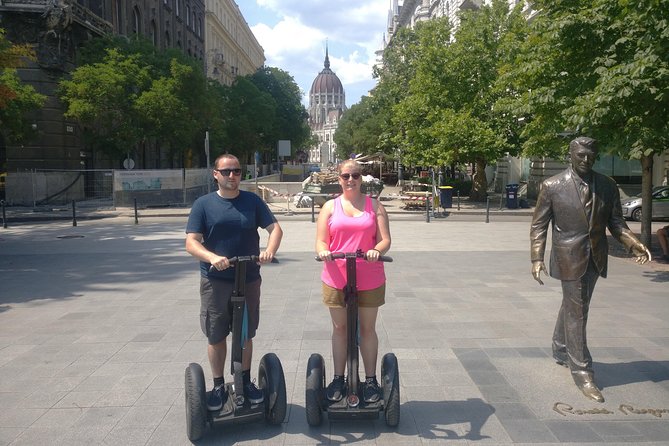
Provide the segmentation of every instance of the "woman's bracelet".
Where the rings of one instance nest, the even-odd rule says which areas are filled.
[[[380,254],[378,255],[381,256],[383,255],[381,251],[375,248],[372,248],[372,250],[376,251]]]

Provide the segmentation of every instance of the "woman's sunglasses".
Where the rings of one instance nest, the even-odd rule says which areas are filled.
[[[237,176],[241,175],[242,169],[240,168],[235,168],[231,169],[214,169],[217,171],[222,175],[225,176],[229,176],[231,172],[232,173],[236,176]]]
[[[352,177],[355,181],[356,180],[360,179],[361,175],[360,173],[353,173],[351,174],[347,173],[343,173],[338,176],[344,180],[348,180]]]

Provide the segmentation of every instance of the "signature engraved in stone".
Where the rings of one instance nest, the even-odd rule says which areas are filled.
[[[669,409],[640,408],[634,408],[633,406],[626,404],[622,404],[619,406],[619,410],[626,415],[631,414],[649,414],[654,416],[661,419],[663,414],[669,414]]]
[[[572,406],[566,403],[556,402],[553,407],[553,410],[565,417],[569,414],[576,415],[607,415],[614,413],[604,408],[582,409],[576,409]]]

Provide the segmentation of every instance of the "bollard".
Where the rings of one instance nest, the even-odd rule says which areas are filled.
[[[489,223],[490,202],[490,198],[488,197],[486,197],[486,218],[485,223]]]
[[[138,199],[134,198],[134,212],[135,224],[138,224],[138,215],[137,204],[137,200]]]
[[[287,211],[285,215],[287,216],[291,216],[294,215],[290,208],[290,195],[287,195],[286,200],[287,198]]]
[[[72,223],[73,227],[75,227],[77,226],[76,213],[76,207],[75,200],[72,200]]]
[[[430,201],[429,196],[428,198],[426,193],[426,201],[425,199],[426,205],[426,222],[429,223],[430,221]]]
[[[3,228],[7,228],[6,212],[5,207],[5,202],[4,200],[0,200],[0,204],[2,208],[2,214],[3,224]]]
[[[460,208],[460,193],[458,188],[457,193],[457,209],[459,212]]]
[[[313,195],[311,198],[311,222],[314,223],[315,221],[315,201]]]

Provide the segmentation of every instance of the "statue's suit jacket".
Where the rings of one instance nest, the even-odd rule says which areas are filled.
[[[638,241],[627,225],[622,215],[619,191],[614,180],[596,172],[592,172],[591,191],[592,195],[591,214],[589,220],[579,195],[576,174],[571,168],[545,180],[542,184],[536,204],[530,233],[532,261],[544,261],[548,227],[552,221],[552,245],[549,272],[552,277],[561,280],[578,280],[585,274],[591,255],[600,276],[606,277],[608,256],[607,226],[612,236],[629,249]]]

